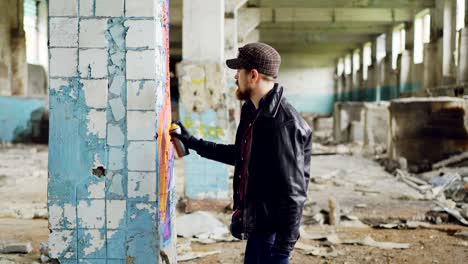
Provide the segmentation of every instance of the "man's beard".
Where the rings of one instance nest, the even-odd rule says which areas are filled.
[[[236,90],[236,96],[238,100],[245,101],[249,100],[250,98],[251,93],[251,89],[247,87],[246,87],[245,91],[241,91],[239,87],[239,85]]]

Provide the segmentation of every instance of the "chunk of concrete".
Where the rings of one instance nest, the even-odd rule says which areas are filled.
[[[32,250],[32,246],[30,242],[25,243],[19,242],[0,242],[0,254],[27,254],[31,252]]]
[[[435,97],[431,98],[409,98],[399,99],[391,101],[390,110],[390,130],[391,136],[389,146],[389,150],[390,158],[397,160],[400,156],[407,159],[408,165],[417,164],[425,160],[431,163],[435,163],[452,155],[468,151],[468,101],[460,98],[446,97]]]
[[[189,214],[181,216],[176,219],[177,227],[177,235],[188,238],[196,236],[210,237],[210,235],[217,236],[221,236],[230,232],[224,224],[211,214],[207,212],[200,211]]]

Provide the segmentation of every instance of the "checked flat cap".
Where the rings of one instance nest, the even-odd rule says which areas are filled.
[[[226,60],[227,66],[232,69],[256,69],[259,73],[276,78],[278,75],[279,69],[281,62],[281,57],[279,53],[272,47],[264,43],[251,43],[239,48],[238,58]]]

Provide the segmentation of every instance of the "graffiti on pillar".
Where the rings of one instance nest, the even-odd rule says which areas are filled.
[[[173,198],[175,190],[172,174],[173,170],[173,147],[170,140],[169,130],[171,123],[170,81],[169,68],[169,43],[168,20],[168,4],[166,0],[162,13],[163,19],[164,49],[164,53],[166,60],[165,86],[164,97],[157,99],[163,101],[162,106],[160,106],[158,125],[158,162],[159,166],[158,170],[159,180],[159,205],[160,231],[162,247],[166,247],[171,242],[173,225],[172,224],[173,217],[175,216],[172,209],[175,202]]]

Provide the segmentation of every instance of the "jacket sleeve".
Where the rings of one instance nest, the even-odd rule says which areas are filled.
[[[289,122],[277,130],[275,142],[277,142],[275,152],[278,166],[276,175],[277,187],[276,191],[278,195],[277,228],[276,239],[274,245],[274,249],[281,251],[292,251],[299,237],[299,230],[303,209],[307,196],[307,191],[309,179],[310,160],[312,149],[312,134],[311,129],[302,127],[295,122]]]
[[[234,166],[235,164],[235,160],[236,154],[235,145],[231,144],[219,144],[201,139],[198,139],[192,136],[189,141],[190,148],[194,149],[202,157]]]

